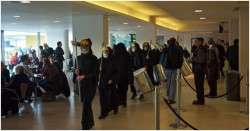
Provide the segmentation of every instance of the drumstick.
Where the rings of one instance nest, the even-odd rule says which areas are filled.
[[[149,52],[152,42],[152,38],[149,44],[148,53],[147,51],[147,56],[149,56]]]

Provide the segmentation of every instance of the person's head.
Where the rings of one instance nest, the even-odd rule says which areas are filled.
[[[104,58],[108,58],[109,56],[109,48],[106,46],[105,45],[102,49],[103,54],[102,54]]]
[[[18,52],[17,53],[16,51],[15,56],[18,56]]]
[[[149,47],[149,43],[148,42],[144,42],[143,45],[143,50],[146,51],[150,49]]]
[[[48,47],[47,43],[45,43],[43,44],[44,48],[45,49],[49,48]]]
[[[25,64],[27,65],[31,63],[29,58],[28,54],[21,56],[21,61]]]
[[[186,46],[185,48],[184,46],[184,50],[187,50]]]
[[[50,65],[50,60],[48,58],[44,58],[46,59],[43,59],[43,67],[45,67],[49,65]]]
[[[131,48],[132,52],[138,51],[137,50],[137,46],[136,48],[135,43],[131,43]]]
[[[60,41],[58,41],[57,44],[58,47],[61,47],[62,46],[62,42]]]
[[[207,40],[208,47],[209,46],[214,44],[214,42],[213,38],[209,37]]]
[[[91,53],[92,53],[91,44],[92,46],[92,40],[91,42],[90,38],[86,39],[84,39],[80,42],[81,52],[82,53],[86,55],[86,54]]]
[[[49,60],[51,64],[55,63],[55,59],[54,55],[50,55],[49,58]]]
[[[221,44],[221,39],[218,39],[217,42],[217,44]]]
[[[42,51],[43,50],[43,46],[39,46],[39,49]]]
[[[36,57],[36,54],[32,52],[31,55],[32,57]]]
[[[176,41],[175,45],[176,44],[178,46],[179,46],[179,42]]]
[[[16,76],[18,74],[23,74],[24,73],[24,69],[23,66],[17,66],[15,69]]]
[[[239,43],[239,39],[235,39],[234,41],[234,45],[238,45]]]
[[[197,39],[196,37],[195,46],[199,47],[199,46],[203,45],[204,39],[202,37],[198,37]]]
[[[176,45],[176,39],[173,37],[169,39],[169,45]]]

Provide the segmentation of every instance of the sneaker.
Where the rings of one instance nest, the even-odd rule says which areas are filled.
[[[132,99],[133,99],[137,96],[136,92],[133,92],[133,94],[131,98]]]
[[[104,119],[108,116],[106,115],[101,115],[97,118],[100,119]]]
[[[144,95],[142,93],[139,98],[140,100],[144,99]]]
[[[197,105],[204,105],[205,103],[205,101],[203,101],[195,100],[195,102],[194,100],[192,104]]]

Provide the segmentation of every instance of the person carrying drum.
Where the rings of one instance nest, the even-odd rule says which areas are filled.
[[[116,85],[117,74],[116,69],[115,62],[111,54],[112,54],[111,49],[110,49],[106,46],[104,46],[102,50],[103,50],[102,58],[99,59],[99,63],[101,64],[100,69],[100,74],[99,87],[98,85],[100,100],[101,110],[101,114],[99,117],[99,119],[105,119],[108,115],[109,111],[114,110],[114,114],[117,114],[118,112],[118,107],[117,98],[111,98],[111,94],[112,96],[116,96],[114,89],[115,90],[116,90],[115,83]]]
[[[114,49],[114,58],[117,64],[118,74],[117,83],[118,91],[119,101],[119,105],[123,105],[123,107],[126,107],[127,105],[126,100],[127,102],[127,92],[129,83],[131,86],[134,82],[134,78],[132,69],[133,67],[132,63],[132,59],[128,52],[127,51],[124,44],[122,43],[118,43]]]
[[[143,68],[143,64],[142,51],[140,48],[139,44],[137,43],[132,43],[131,46],[131,51],[129,51],[129,52],[132,57],[133,67],[133,71],[135,71],[141,68]],[[137,96],[136,89],[134,86],[134,84],[132,84],[130,85],[131,91],[133,94],[131,98],[132,99],[133,99]],[[140,98],[144,98],[142,97],[141,96],[142,96],[141,94],[139,100]]]
[[[91,47],[92,43],[90,39],[89,38],[87,39],[83,39],[80,43],[81,50],[81,54],[82,55],[78,56],[77,55],[78,69],[75,70],[75,74],[73,75],[77,75],[77,79],[79,83],[80,81],[80,89],[82,105],[82,122],[81,120],[82,128],[83,130],[87,130],[91,129],[94,125],[94,121],[92,109],[91,105],[96,92],[97,86],[97,82],[98,76],[97,78],[98,68],[98,60],[96,56],[94,56]]]

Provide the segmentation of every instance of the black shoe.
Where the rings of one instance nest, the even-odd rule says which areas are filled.
[[[203,96],[205,97],[209,97],[210,95],[210,93],[209,93],[205,95]]]
[[[133,94],[131,98],[132,99],[133,99],[137,96],[136,92],[133,92]]]
[[[205,103],[205,101],[203,101],[195,100],[195,102],[194,100],[192,104],[197,105],[204,105]]]
[[[123,107],[126,107],[127,105],[128,104],[124,104]]]
[[[114,109],[114,113],[115,115],[118,114],[118,109]]]
[[[97,118],[100,119],[104,119],[108,116],[106,115],[101,115]]]
[[[168,100],[169,105],[170,104],[172,104],[177,103],[173,100]]]
[[[140,100],[144,99],[144,95],[142,93],[139,98]]]

